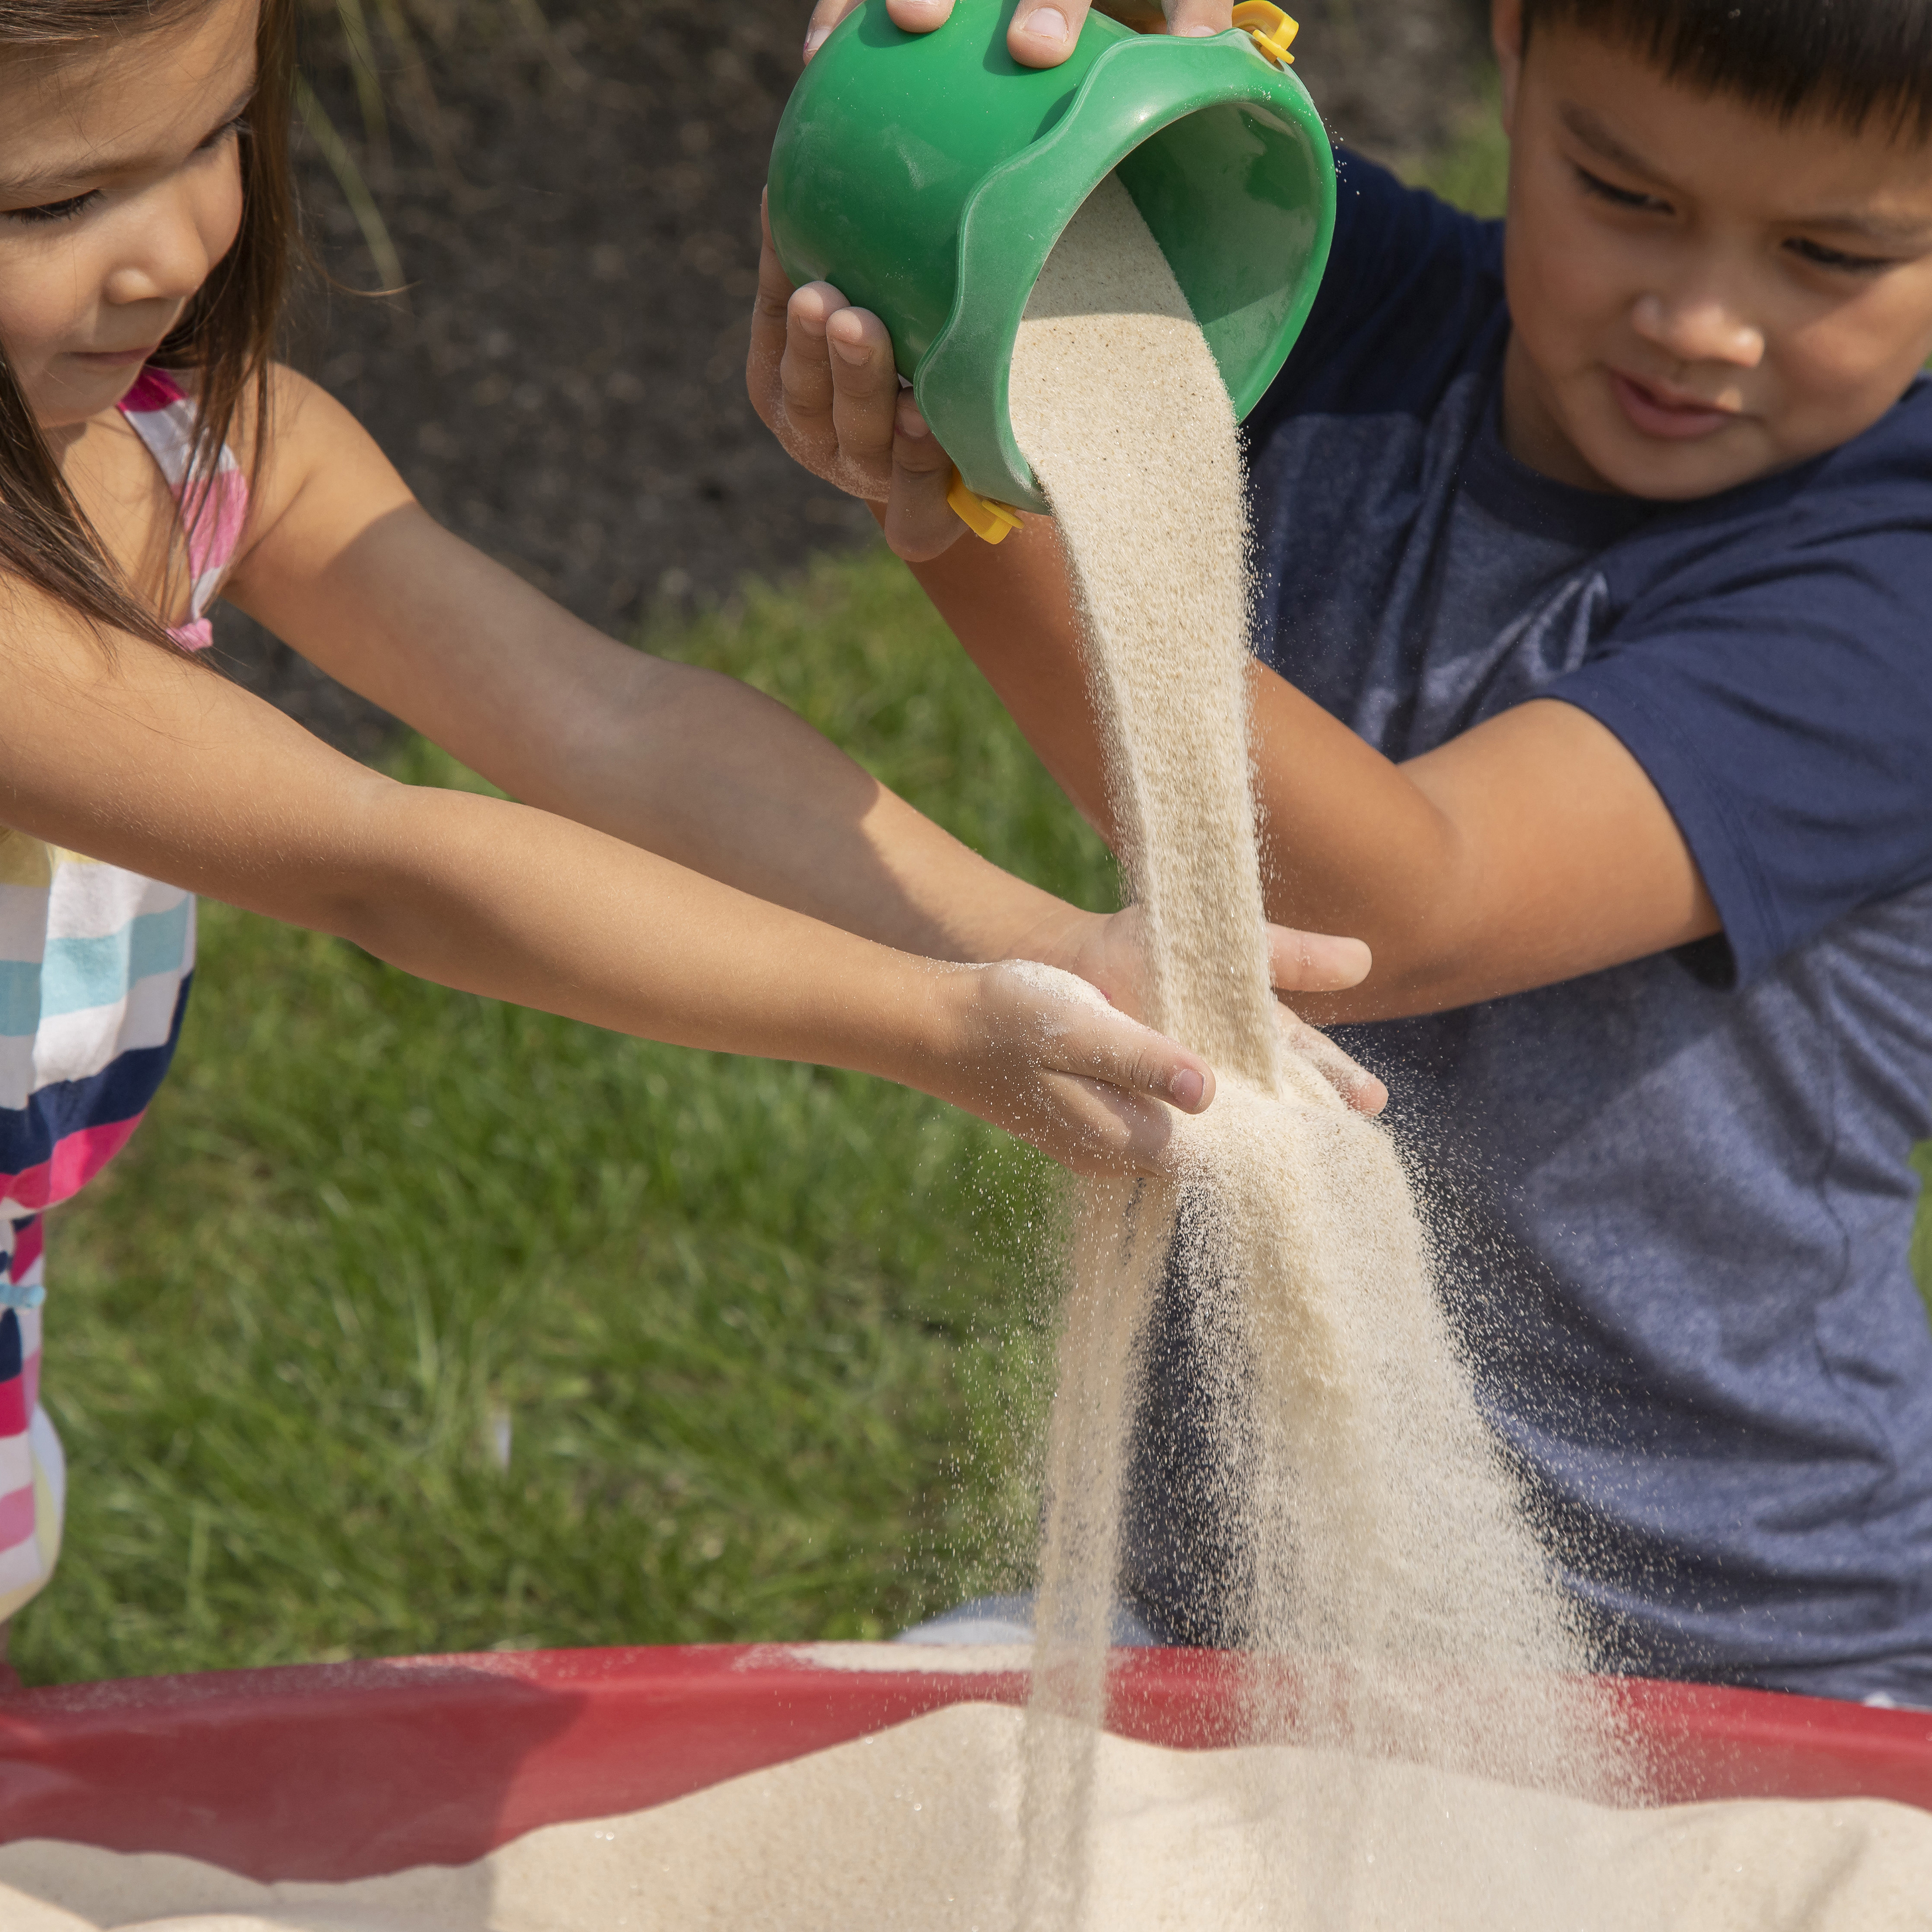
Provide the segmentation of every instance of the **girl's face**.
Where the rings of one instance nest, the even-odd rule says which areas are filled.
[[[237,236],[243,208],[236,132],[254,86],[256,0],[210,0],[172,23],[82,52],[0,51],[0,339],[25,399],[45,430],[75,426],[117,404]]]

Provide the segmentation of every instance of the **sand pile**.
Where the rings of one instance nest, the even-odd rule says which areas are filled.
[[[1737,1804],[1624,1813],[1393,1763],[1356,1772],[1329,1754],[1293,1750],[1175,1753],[1109,1738],[1096,1756],[1092,1923],[1114,1932],[1189,1932],[1268,1923],[1264,1898],[1286,1886],[1291,1924],[1359,1932],[1899,1932],[1927,1924],[1925,1874],[1932,1869],[1932,1816],[1882,1802]],[[348,1885],[263,1886],[182,1858],[115,1855],[38,1841],[0,1849],[0,1922],[10,1932],[83,1932],[159,1923],[186,1932],[1006,1932],[991,1901],[1012,1877],[1021,1800],[1022,1716],[999,1706],[968,1705],[633,1816],[544,1828],[468,1868],[430,1868]],[[1570,1847],[1563,1870],[1531,1886],[1493,1850],[1517,1831]],[[1258,1758],[1285,1804],[1286,1834],[1264,1861],[1247,1805]],[[1330,1852],[1346,1805],[1364,1808],[1384,1850],[1338,1870]]]

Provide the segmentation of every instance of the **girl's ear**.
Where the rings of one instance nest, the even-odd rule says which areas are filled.
[[[1491,36],[1501,74],[1502,93],[1501,109],[1502,124],[1506,135],[1513,134],[1515,106],[1524,52],[1524,26],[1522,0],[1491,0]]]

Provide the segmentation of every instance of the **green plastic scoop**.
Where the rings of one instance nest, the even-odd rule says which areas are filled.
[[[1067,62],[1049,70],[1021,67],[1004,44],[1016,0],[959,0],[947,24],[924,36],[905,34],[890,23],[884,0],[866,0],[822,45],[793,94],[778,131],[770,166],[769,214],[781,261],[794,283],[824,279],[885,321],[920,408],[971,491],[1000,504],[1046,508],[1011,430],[1007,377],[1017,330],[1031,290],[1062,230],[1101,180],[1116,172],[1165,253],[1214,355],[1239,418],[1254,406],[1286,358],[1311,306],[1332,236],[1335,196],[1333,157],[1317,112],[1285,62],[1294,24],[1272,6],[1244,0],[1234,31],[1205,38],[1144,36],[1090,14]],[[1157,370],[1125,370],[1122,380],[1158,381]]]

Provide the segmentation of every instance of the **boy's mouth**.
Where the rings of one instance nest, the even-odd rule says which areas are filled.
[[[1698,401],[1674,398],[1620,370],[1610,370],[1610,385],[1621,408],[1635,428],[1646,435],[1673,440],[1693,440],[1710,434],[1736,419],[1739,412]]]

